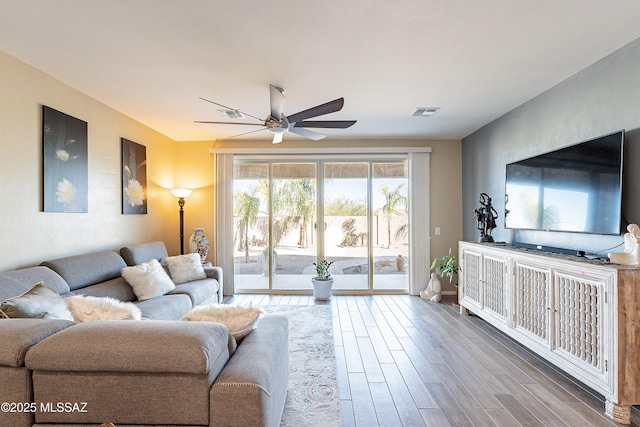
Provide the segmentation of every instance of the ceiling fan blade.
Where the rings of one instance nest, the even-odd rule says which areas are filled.
[[[284,104],[284,95],[282,89],[276,87],[270,84],[270,101],[271,115],[274,119],[279,120],[282,118],[282,112]]]
[[[290,127],[288,131],[315,141],[325,138],[327,136],[317,132],[309,130],[304,128]]]
[[[354,120],[341,120],[337,121],[301,121],[295,122],[294,127],[315,128],[334,128],[345,129],[350,127],[357,122]]]
[[[344,104],[344,98],[340,98],[335,100],[334,100],[308,109],[294,114],[286,117],[290,123],[301,121],[306,119],[323,115],[327,114],[341,110]]]
[[[266,126],[262,123],[254,123],[234,122],[228,122],[208,121],[194,121],[194,123],[215,124],[235,125],[254,126],[260,126],[264,127]]]
[[[266,129],[257,129],[259,130],[254,130],[252,131],[239,134],[231,136],[224,139],[232,139],[241,136],[253,133],[259,132],[264,130]]]
[[[200,99],[213,104],[224,108],[228,110],[231,110],[238,111],[245,115],[256,119],[260,121],[263,121],[263,119],[257,117],[240,110],[232,108],[216,102],[210,100],[202,97],[199,97]]]

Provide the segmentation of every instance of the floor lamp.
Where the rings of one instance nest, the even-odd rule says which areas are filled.
[[[180,254],[183,255],[184,253],[184,212],[185,198],[189,196],[193,190],[187,189],[176,188],[171,190],[173,195],[178,198],[179,211],[180,233]]]

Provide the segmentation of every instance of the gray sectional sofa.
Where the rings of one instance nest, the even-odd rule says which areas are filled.
[[[0,302],[25,292],[39,281],[63,296],[82,295],[113,298],[132,302],[139,307],[144,320],[134,321],[99,320],[80,323],[55,319],[0,319],[0,402],[4,405],[0,414],[0,426],[14,427],[33,426],[95,426],[109,421],[118,426],[279,426],[285,403],[288,380],[288,324],[285,316],[263,316],[255,329],[238,344],[225,326],[214,322],[181,321],[182,316],[197,305],[222,301],[222,270],[217,267],[206,267],[206,278],[180,284],[168,294],[137,302],[135,293],[121,275],[122,268],[143,263],[151,259],[163,260],[168,255],[163,242],[154,242],[123,247],[119,252],[105,251],[47,261],[38,266],[0,273]]]

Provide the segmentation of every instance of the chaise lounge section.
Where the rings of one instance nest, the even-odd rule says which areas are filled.
[[[106,420],[120,426],[146,425],[229,426],[277,426],[281,418],[287,391],[288,375],[288,354],[286,350],[287,320],[282,316],[265,316],[259,323],[258,327],[247,336],[232,355],[228,344],[228,332],[224,326],[213,322],[188,322],[172,321],[126,322],[104,321],[87,322],[64,330],[40,342],[27,352],[25,364],[33,373],[33,393],[35,402],[63,402],[78,403],[82,411],[36,411],[35,425],[60,427],[69,425],[96,426]],[[278,349],[275,344],[285,346]]]

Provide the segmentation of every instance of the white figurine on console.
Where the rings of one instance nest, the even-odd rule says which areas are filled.
[[[431,278],[426,289],[420,292],[421,299],[429,300],[435,302],[439,302],[441,299],[441,284],[436,273],[431,273]]]
[[[612,252],[608,253],[608,256],[611,261],[618,264],[629,265],[640,265],[640,251],[639,247],[640,237],[640,227],[636,224],[630,224],[627,228],[628,233],[625,233],[624,238],[624,252]]]

